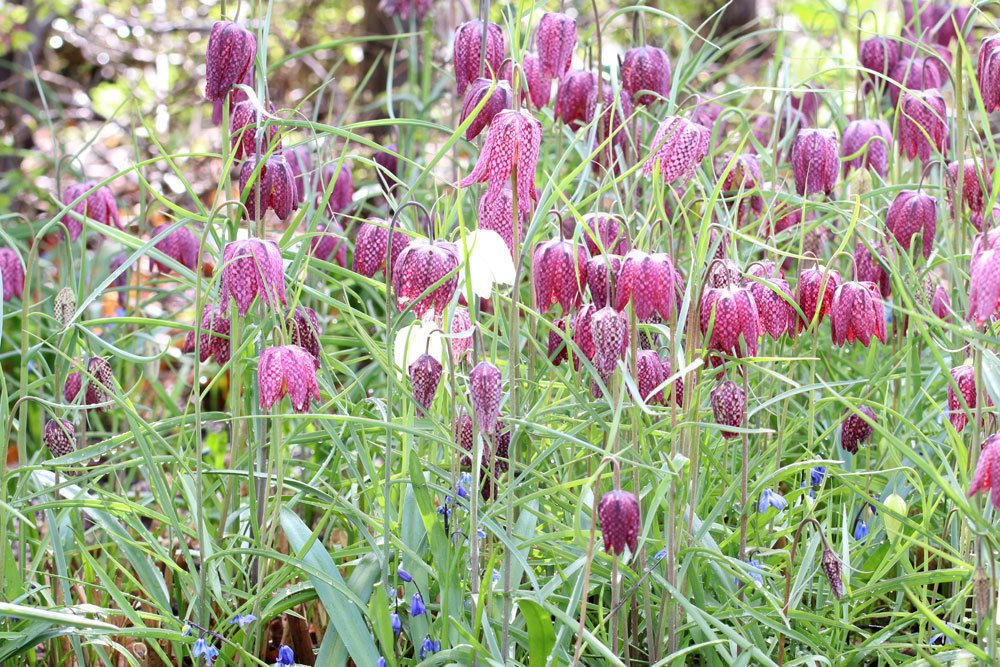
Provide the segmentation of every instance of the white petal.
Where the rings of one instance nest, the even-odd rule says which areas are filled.
[[[468,265],[474,295],[483,298],[491,298],[494,284],[501,285],[514,285],[515,270],[507,245],[498,233],[492,230],[476,230],[466,234],[464,246],[459,242],[460,258],[463,265]]]
[[[432,315],[428,312],[427,319],[416,321],[396,331],[394,342],[394,359],[397,373],[400,377],[415,360],[426,352],[436,360],[440,362],[444,355],[444,343],[441,332]]]

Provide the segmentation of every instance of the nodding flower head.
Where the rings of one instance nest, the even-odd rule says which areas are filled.
[[[258,366],[260,409],[269,410],[287,393],[296,412],[305,412],[312,401],[320,399],[314,357],[299,345],[287,345],[265,348],[261,354]]]
[[[566,340],[572,339],[572,326],[573,316],[566,315],[553,322],[553,328],[549,331],[547,339],[547,357],[554,366],[558,366],[564,361],[568,359],[568,347]]]
[[[889,37],[878,36],[860,41],[858,49],[858,58],[862,67],[869,71],[863,72],[863,76],[867,77],[877,82],[882,81],[892,73],[900,57],[899,42]]]
[[[419,652],[420,660],[424,660],[429,656],[441,651],[441,642],[438,640],[432,640],[428,634],[421,644]]]
[[[1000,231],[995,229],[979,235],[973,245],[971,263],[969,290],[969,308],[968,319],[979,325],[984,323],[1000,310]]]
[[[725,177],[722,184],[722,190],[740,196],[738,214],[738,224],[742,224],[746,211],[745,201],[749,199],[749,209],[759,216],[764,210],[764,200],[759,190],[763,183],[762,173],[757,156],[750,153],[743,153],[735,156],[731,153],[726,153],[716,164],[716,174],[720,179],[725,172]],[[727,174],[724,170],[731,165]]]
[[[596,353],[591,328],[591,322],[593,315],[597,310],[594,304],[587,303],[582,306],[575,317],[571,319],[570,326],[573,336],[573,341],[580,350],[581,354],[589,360],[593,359]],[[574,367],[579,368],[580,360],[574,357]]]
[[[762,278],[763,282],[752,280],[748,281],[750,293],[756,305],[759,317],[761,335],[766,333],[776,340],[783,334],[787,333],[790,338],[796,334],[797,315],[794,307],[795,299],[787,282],[782,276]]]
[[[353,262],[353,271],[370,278],[375,276],[380,270],[384,270],[388,267],[387,273],[391,274],[391,268],[400,254],[410,241],[410,237],[401,231],[392,231],[392,257],[387,260],[388,244],[390,236],[389,223],[377,218],[369,218],[366,222],[362,223],[356,232]]]
[[[719,425],[733,427],[741,427],[746,416],[746,397],[742,389],[734,382],[729,379],[716,385],[710,392],[710,400],[715,420]],[[740,433],[722,428],[721,433],[725,439],[737,438]]]
[[[419,357],[409,366],[408,371],[415,401],[419,407],[419,413],[425,415],[429,409],[440,383],[443,367],[433,356],[425,353]]]
[[[475,19],[462,24],[456,29],[453,45],[453,59],[458,95],[464,95],[467,87],[477,76],[496,74],[500,72],[506,49],[504,33],[500,26],[491,22],[486,25],[486,55],[485,59],[486,71],[480,73],[480,57],[484,26],[483,20]]]
[[[975,413],[978,401],[974,367],[972,365],[964,364],[951,369],[950,373],[959,390],[957,394],[949,382],[948,391],[948,417],[956,431],[961,432],[967,424],[969,420],[965,411],[965,405],[971,414]],[[988,394],[984,394],[987,407],[992,407],[993,403]]]
[[[541,139],[541,124],[527,110],[516,111],[507,109],[498,113],[490,124],[486,141],[472,172],[458,183],[463,188],[477,182],[488,182],[488,193],[494,196],[509,182],[516,167],[516,192],[519,209],[530,211],[537,198],[535,179]]]
[[[585,271],[587,284],[590,290],[591,298],[596,308],[601,308],[614,303],[614,281],[619,274],[622,262],[619,256],[598,254],[590,258],[587,262]]]
[[[941,46],[947,46],[953,40],[957,39],[960,33],[955,30],[962,31],[971,14],[971,8],[960,6],[952,2],[942,2],[938,0],[921,0],[917,2],[903,2],[904,20],[903,34],[909,39],[916,41],[931,41]]]
[[[684,183],[693,175],[709,152],[711,130],[678,116],[667,116],[661,123],[651,144],[654,151],[643,167],[643,173],[648,176],[659,170],[666,185],[679,181]]]
[[[321,349],[320,336],[321,332],[318,318],[316,314],[311,308],[299,305],[286,314],[286,320],[290,343],[306,350],[313,357],[316,368],[319,368],[321,361]]]
[[[665,405],[667,401],[666,396],[666,387],[661,386],[669,376],[669,363],[666,368],[661,361],[658,354],[653,350],[644,349],[637,352],[636,357],[636,383],[641,399],[647,403]]]
[[[397,309],[403,310],[412,302],[414,311],[419,318],[426,313],[433,311],[435,315],[441,314],[451,301],[457,286],[458,276],[456,272],[459,262],[455,244],[418,239],[413,239],[399,254],[394,263],[392,272],[393,290],[396,296]],[[442,284],[424,295],[428,289],[443,280]]]
[[[839,286],[834,294],[831,310],[831,328],[833,344],[839,346],[856,341],[867,347],[873,338],[880,340],[884,345],[887,341],[884,306],[876,285],[870,282],[848,281]]]
[[[615,297],[615,307],[622,311],[631,300],[638,321],[646,321],[656,312],[666,321],[670,318],[674,309],[677,274],[671,259],[666,253],[649,254],[639,250],[631,250],[625,255],[619,272]]]
[[[987,114],[1000,109],[1000,57],[996,54],[1000,53],[1000,36],[990,36],[983,40],[978,56],[977,71],[977,79],[984,106]]]
[[[844,595],[845,591],[842,576],[842,566],[841,562],[830,548],[827,547],[823,549],[821,557],[821,568],[826,576],[832,592],[835,598],[839,601]]]
[[[931,311],[939,318],[946,321],[951,321],[952,306],[951,299],[947,290],[943,285],[937,285],[933,292],[931,299]]]
[[[270,148],[277,143],[278,124],[266,125],[263,111],[249,100],[244,100],[234,104],[230,118],[230,129],[231,143],[234,159],[239,160],[251,155],[267,153]],[[273,105],[269,105],[267,113],[273,116],[274,112]]]
[[[944,99],[937,89],[929,90],[911,90],[903,94],[899,107],[898,122],[899,140],[897,146],[899,153],[914,161],[917,157],[925,161],[930,159],[934,151],[942,152],[947,148],[949,139],[948,130],[948,116]]]
[[[890,98],[895,108],[906,91],[912,92],[937,90],[941,89],[948,78],[948,73],[942,62],[932,57],[924,57],[913,54],[909,57],[901,58],[894,67],[891,74],[892,81],[889,86]]]
[[[619,556],[624,554],[626,545],[632,553],[636,553],[641,523],[639,503],[635,495],[629,492],[620,490],[614,490],[603,494],[598,506],[598,515],[605,551]]]
[[[819,266],[814,268],[803,270],[800,274],[797,289],[797,300],[805,320],[799,322],[799,331],[808,326],[815,316],[817,326],[831,311],[834,294],[843,281],[840,274],[834,269],[825,270]]]
[[[569,69],[577,42],[577,25],[575,20],[566,14],[548,12],[543,15],[538,24],[536,41],[539,59],[542,71],[548,76],[554,78],[562,78]]]
[[[459,363],[464,358],[471,363],[473,352],[473,326],[468,309],[464,307],[459,306],[454,309],[450,323],[451,345],[451,355],[453,363]]]
[[[382,150],[376,152],[372,158],[380,179],[384,179],[387,185],[392,185],[394,182],[393,177],[398,176],[400,168],[399,159],[396,154],[398,153],[398,146],[395,144],[389,144]]]
[[[281,154],[274,154],[266,158],[255,155],[247,159],[243,164],[240,174],[240,189],[245,195],[246,214],[251,220],[260,221],[268,209],[272,209],[279,219],[286,221],[299,204],[295,176],[289,164]]]
[[[328,222],[317,225],[317,232],[310,242],[310,248],[313,256],[317,259],[334,263],[342,267],[347,267],[347,246],[344,229],[336,219],[332,219]],[[383,262],[385,253],[383,251]]]
[[[819,192],[829,195],[836,185],[840,171],[839,155],[840,151],[835,130],[805,128],[798,131],[792,147],[791,159],[797,192],[801,195],[807,195]]]
[[[295,656],[292,648],[287,645],[282,644],[278,650],[276,665],[283,667],[292,667],[295,663]]]
[[[525,91],[531,103],[534,107],[539,109],[548,105],[551,99],[552,77],[544,73],[539,56],[530,52],[525,54],[522,63],[524,74],[524,81],[522,85],[522,100]]]
[[[629,250],[630,242],[628,229],[623,219],[619,216],[597,213],[584,217],[584,223],[589,231],[583,235],[583,239],[589,251],[592,256],[602,253],[606,253],[614,255],[625,255]]]
[[[513,191],[508,182],[502,189],[495,192],[486,192],[480,200],[478,210],[478,228],[497,232],[506,244],[513,258],[514,250],[513,202]],[[517,238],[519,247],[524,241],[524,226],[529,217],[529,213],[524,207],[518,206],[518,231]]]
[[[564,75],[559,82],[555,105],[555,114],[557,118],[571,129],[576,130],[582,129],[592,120],[597,98],[598,81],[596,74],[588,70],[573,70]]]
[[[974,158],[969,158],[963,161],[962,188],[962,200],[972,213],[982,213],[985,201],[989,199],[992,189],[992,181],[990,170],[981,161]],[[949,175],[951,184],[957,184],[959,166],[957,161],[951,161],[948,166]],[[947,192],[953,213],[956,209],[954,205],[952,188],[948,188]]]
[[[66,402],[73,402],[85,383],[84,404],[90,407],[95,407],[100,411],[106,411],[109,406],[104,404],[109,403],[112,399],[112,391],[114,391],[114,374],[109,362],[101,357],[92,357],[88,360],[86,376],[79,371],[75,371],[69,374],[65,381],[63,393]]]
[[[867,405],[863,405],[855,409],[848,408],[845,412],[841,424],[840,435],[841,445],[845,451],[856,454],[860,445],[868,442],[873,432],[872,424],[865,420],[865,416],[872,422],[877,422],[877,417],[873,410]]]
[[[731,286],[706,289],[702,295],[700,311],[700,322],[702,334],[708,335],[711,331],[707,344],[709,348],[738,357],[756,355],[760,320],[756,304],[749,290],[743,287]],[[738,340],[742,336],[744,342],[742,347]]]
[[[25,275],[24,265],[16,252],[9,248],[0,248],[0,279],[2,279],[2,296],[3,302],[7,302],[16,297],[20,299],[23,294]]]
[[[884,299],[891,294],[891,277],[890,270],[893,264],[893,254],[891,249],[879,242],[873,247],[874,252],[867,247],[863,242],[857,242],[853,255],[857,278],[861,281],[874,283],[878,285],[880,293]]]
[[[154,239],[159,238],[154,247],[168,257],[174,260],[181,265],[193,271],[197,268],[200,255],[200,242],[197,236],[185,226],[180,226],[168,232],[170,225],[161,225],[153,228],[151,235]],[[172,269],[155,258],[151,258],[151,265],[161,273],[170,273]]]
[[[71,421],[64,419],[51,419],[45,423],[43,434],[43,441],[50,451],[53,457],[58,457],[63,456],[72,452],[76,449],[76,436],[75,429]]]
[[[594,344],[595,354],[593,361],[596,368],[602,375],[606,375],[614,371],[618,361],[624,358],[629,339],[629,327],[627,318],[624,313],[620,312],[609,306],[605,306],[594,313],[590,321],[592,339]]]
[[[427,15],[433,7],[433,0],[380,0],[378,7],[388,16],[398,16],[401,21],[406,25],[409,21],[412,14],[416,19],[417,23],[422,23]]]
[[[916,234],[921,233],[922,252],[925,259],[929,258],[932,251],[936,233],[937,219],[937,200],[933,197],[916,190],[904,190],[898,194],[890,205],[886,217],[886,226],[905,251],[909,251],[912,240]]]
[[[582,292],[586,279],[586,259],[583,247],[562,239],[553,239],[536,246],[532,261],[532,278],[536,303],[543,313],[558,303],[565,314],[581,304]]]
[[[784,497],[780,494],[769,488],[764,490],[758,502],[758,512],[762,514],[766,513],[771,507],[780,512],[787,508],[788,504]]]
[[[224,311],[218,309],[211,304],[206,303],[201,316],[197,344],[200,362],[204,362],[213,357],[221,366],[229,361],[231,353],[230,340],[231,324]],[[188,332],[182,348],[183,353],[194,353],[196,348],[196,332],[193,330]]]
[[[286,303],[284,271],[280,250],[274,242],[257,239],[247,239],[227,244],[223,252],[223,264],[220,291],[220,306],[224,307],[228,304],[230,297],[236,301],[240,317],[245,316],[254,300],[258,296],[270,307],[276,307],[278,302]]]
[[[714,288],[718,288],[730,286],[743,287],[745,283],[742,272],[735,261],[723,258],[712,262],[707,273],[707,277],[708,285]]]
[[[500,370],[490,362],[484,361],[476,365],[469,375],[470,397],[479,430],[490,435],[495,432],[499,416],[502,396],[502,376]]]
[[[844,130],[841,149],[841,153],[843,160],[843,171],[845,176],[853,169],[870,169],[882,177],[886,176],[888,168],[888,158],[892,143],[892,135],[890,127],[886,121],[878,119],[876,120],[858,120],[850,122]]]
[[[971,497],[981,492],[989,491],[994,508],[1000,508],[1000,435],[995,434],[986,439],[979,456],[968,495]]]
[[[320,204],[324,203],[324,198],[327,212],[331,215],[337,215],[350,209],[353,202],[354,192],[354,186],[352,170],[348,163],[344,162],[339,165],[335,164],[327,165],[320,170],[319,177],[321,190],[320,195]]]
[[[659,98],[669,97],[671,82],[671,67],[668,55],[663,49],[649,45],[628,49],[621,66],[621,80],[623,89],[627,92],[629,99],[640,105],[649,106]]]
[[[233,85],[244,82],[252,69],[257,49],[257,41],[255,35],[238,24],[228,21],[216,21],[211,30],[206,55],[206,99],[213,101],[224,99],[229,90]]]
[[[108,186],[96,187],[98,183],[92,181],[69,185],[63,190],[62,201],[67,206],[90,191],[95,190],[75,205],[72,210],[79,215],[91,219],[108,226],[120,229],[124,229],[116,202],[113,194]],[[62,222],[69,231],[71,240],[76,240],[80,235],[83,229],[83,223],[68,213],[62,217]]]
[[[502,79],[495,82],[491,78],[478,77],[467,88],[464,96],[460,119],[460,124],[465,122],[485,98],[485,104],[475,116],[466,130],[465,138],[470,141],[479,135],[491,122],[500,111],[512,108],[513,104],[513,92],[508,82]]]

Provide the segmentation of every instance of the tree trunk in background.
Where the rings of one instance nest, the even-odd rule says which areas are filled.
[[[720,19],[718,32],[722,34],[742,32],[757,19],[757,4],[756,0],[732,0],[727,8],[724,10]],[[719,7],[723,5],[723,2],[719,2],[714,6]]]

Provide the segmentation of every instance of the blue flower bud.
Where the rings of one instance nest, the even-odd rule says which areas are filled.
[[[395,612],[390,612],[390,621],[393,632],[395,636],[399,636],[402,628],[400,616]]]
[[[765,513],[772,507],[778,510],[779,512],[787,508],[787,502],[781,494],[775,492],[771,489],[765,489],[758,503],[758,513]]]
[[[295,659],[293,650],[287,645],[280,645],[278,652],[277,661],[276,665],[280,665],[282,667],[289,667],[295,664]]]
[[[413,595],[410,608],[411,617],[415,617],[423,615],[426,611],[426,606],[419,592]]]
[[[397,576],[405,582],[412,582],[413,579],[411,574],[408,571],[401,567],[398,567],[397,572]]]
[[[854,535],[855,540],[860,542],[864,542],[869,534],[869,528],[864,520],[859,520],[855,526]]]
[[[810,473],[810,482],[812,486],[817,486],[821,485],[824,479],[826,472],[826,466],[815,466]]]

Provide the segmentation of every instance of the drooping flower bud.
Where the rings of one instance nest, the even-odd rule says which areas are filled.
[[[594,313],[590,321],[591,333],[595,351],[593,362],[599,373],[605,375],[614,371],[618,361],[624,358],[629,339],[629,328],[628,321],[624,313],[617,311],[609,306],[605,306]]]
[[[412,387],[414,398],[420,408],[419,413],[426,416],[440,383],[443,368],[440,362],[430,355],[425,353],[409,366],[408,371]]]
[[[586,280],[585,255],[583,247],[562,239],[553,239],[536,246],[532,261],[532,276],[536,305],[542,312],[546,312],[557,302],[562,308],[564,314],[581,304],[583,286]]]
[[[395,178],[399,173],[399,159],[396,154],[398,150],[397,144],[389,144],[382,150],[378,151],[373,155],[373,159],[380,182],[384,183],[386,188],[390,187],[395,184]]]
[[[963,161],[962,188],[962,200],[972,213],[982,213],[985,201],[989,199],[992,189],[992,179],[988,169],[978,160],[974,158],[969,158]],[[953,161],[948,164],[948,169],[951,186],[958,183],[958,161]],[[953,200],[953,187],[948,187],[947,192],[953,215],[956,209]]]
[[[716,176],[720,179],[725,174],[722,185],[722,190],[738,197],[737,222],[738,226],[742,225],[747,212],[747,200],[749,203],[749,209],[759,216],[764,210],[764,200],[759,191],[764,182],[757,156],[746,152],[735,156],[731,153],[726,153],[716,164]]]
[[[495,87],[493,79],[478,77],[467,88],[464,96],[460,119],[460,123],[464,123],[473,113],[482,101],[486,99],[485,105],[475,116],[465,133],[465,138],[470,141],[480,134],[500,111],[513,108],[513,92],[508,82],[503,80],[496,81]]]
[[[596,104],[598,83],[596,74],[588,70],[572,70],[561,78],[558,87],[555,105],[555,116],[572,130],[580,130],[592,120],[593,111]]]
[[[472,172],[458,183],[463,188],[477,182],[489,182],[488,193],[494,197],[510,180],[516,165],[516,190],[519,209],[529,211],[537,201],[535,179],[541,140],[541,124],[527,110],[503,110],[496,115],[490,125],[486,141]]]
[[[839,273],[834,269],[825,270],[819,266],[814,268],[803,270],[800,274],[797,289],[797,300],[801,311],[806,319],[799,323],[798,331],[808,326],[815,316],[817,327],[824,317],[830,314],[834,295],[843,281]]]
[[[657,353],[653,350],[644,349],[636,352],[636,384],[638,388],[639,394],[643,401],[649,404],[666,404],[666,388],[661,386],[669,376],[669,372],[662,363]]]
[[[16,297],[20,299],[23,294],[25,275],[24,265],[16,252],[9,248],[0,247],[0,280],[2,280],[2,298],[5,303]]]
[[[995,35],[985,38],[982,42],[978,56],[977,69],[977,80],[985,109],[987,114],[1000,109],[1000,57],[996,57],[1000,50],[1000,36]]]
[[[577,25],[575,20],[565,14],[548,12],[542,15],[538,25],[536,40],[539,60],[543,73],[553,78],[561,78],[566,74],[570,67],[577,42]]]
[[[287,313],[286,320],[290,342],[304,349],[313,357],[316,368],[320,368],[321,360],[321,349],[320,336],[321,332],[318,318],[315,312],[310,308],[299,305],[294,310]]]
[[[159,251],[183,266],[193,271],[197,268],[200,252],[200,242],[197,236],[185,226],[180,226],[170,231],[170,225],[160,225],[153,228],[151,235],[154,239],[159,238],[154,247]],[[172,269],[152,256],[150,259],[152,267],[162,273],[170,273]]]
[[[921,160],[926,161],[930,159],[933,151],[943,152],[948,147],[948,116],[945,102],[939,90],[912,90],[904,93],[899,107],[898,122],[899,141],[897,145],[899,153],[913,160],[919,156]]]
[[[91,357],[87,363],[87,375],[75,370],[67,376],[64,386],[64,397],[67,402],[73,402],[82,388],[86,387],[84,397],[84,404],[90,407],[96,407],[100,411],[106,411],[109,407],[108,403],[112,400],[111,392],[115,389],[114,374],[109,362],[105,359],[100,357]]]
[[[269,410],[287,393],[296,412],[305,412],[313,400],[320,400],[314,360],[311,354],[297,345],[285,345],[265,348],[261,354],[258,365],[259,401],[261,410]]]
[[[762,278],[763,282],[749,279],[749,289],[758,311],[761,335],[766,333],[776,340],[783,334],[787,333],[790,338],[795,335],[796,329],[797,315],[793,306],[795,299],[787,282],[782,276]]]
[[[912,240],[916,234],[921,233],[922,251],[925,259],[930,258],[936,233],[937,219],[937,200],[933,197],[916,190],[902,190],[889,206],[886,218],[886,226],[905,251],[909,251]]]
[[[57,458],[73,452],[76,448],[76,435],[74,426],[72,422],[66,419],[49,419],[45,425],[43,435],[43,441],[50,451],[53,457]]]
[[[598,309],[614,303],[614,296],[613,287],[615,279],[619,275],[622,261],[619,257],[599,254],[590,258],[587,262],[585,271],[587,284],[590,290],[591,298]]]
[[[526,89],[531,103],[534,107],[539,109],[548,105],[551,99],[552,78],[544,72],[539,57],[533,53],[526,53],[522,62],[525,80],[523,85]]]
[[[278,302],[286,303],[284,272],[280,248],[273,242],[253,238],[228,243],[224,249],[220,293],[220,307],[226,307],[231,296],[236,302],[240,316],[245,316],[254,300],[258,295],[269,307],[276,307]]]
[[[834,130],[806,128],[799,130],[792,147],[791,159],[797,192],[801,195],[807,195],[819,192],[829,195],[835,187],[840,172],[839,163],[839,144]]]
[[[257,49],[257,41],[255,35],[237,24],[229,21],[216,21],[211,30],[206,55],[206,88],[205,95],[208,100],[223,100],[233,85],[243,82],[252,69]]]
[[[568,345],[566,341],[572,339],[572,316],[566,315],[553,322],[553,328],[549,331],[547,339],[547,357],[552,365],[557,366],[568,359]]]
[[[951,300],[947,290],[941,285],[937,285],[935,290],[931,299],[931,310],[937,317],[945,321],[951,321],[952,305]]]
[[[583,239],[589,251],[592,256],[602,253],[606,253],[614,255],[625,255],[629,250],[630,242],[628,229],[623,219],[619,216],[599,213],[586,215],[583,221],[590,233],[584,233]]]
[[[845,451],[856,454],[860,445],[867,443],[873,432],[872,426],[869,422],[877,422],[877,418],[873,410],[868,405],[863,405],[855,409],[848,408],[845,412],[841,423],[840,434],[841,445]],[[869,421],[864,420],[866,416]]]
[[[575,318],[571,320],[570,326],[572,330],[574,343],[580,350],[581,354],[589,360],[593,359],[596,353],[592,335],[591,322],[593,315],[598,309],[593,304],[584,304],[579,310]],[[574,357],[574,367],[579,368],[580,360]]]
[[[94,191],[76,204],[71,210],[79,215],[91,219],[108,226],[120,229],[124,229],[116,202],[113,194],[108,186],[97,187],[97,183],[92,181],[69,185],[63,190],[62,200],[65,205],[69,205],[93,189]],[[80,235],[83,229],[83,223],[68,213],[62,217],[62,222],[69,231],[71,240],[76,240]]]
[[[670,257],[665,253],[649,254],[639,250],[631,250],[626,254],[619,272],[614,306],[619,310],[623,310],[631,299],[638,320],[647,321],[654,313],[658,313],[664,320],[669,320],[672,314],[675,301],[675,270]]]
[[[891,76],[892,82],[889,87],[890,98],[894,108],[898,105],[901,96],[907,91],[921,91],[940,90],[948,79],[947,67],[935,58],[913,55],[900,59],[893,68]]]
[[[716,385],[710,392],[710,400],[715,420],[719,425],[733,427],[742,427],[746,414],[746,397],[742,389],[734,382],[729,379]],[[724,438],[729,439],[739,437],[739,433],[726,429],[721,429],[721,434]]]
[[[853,255],[857,278],[861,281],[874,283],[878,285],[881,296],[886,299],[891,293],[891,286],[890,271],[892,267],[892,250],[881,243],[877,243],[874,248],[874,253],[862,242],[857,242]]]
[[[506,49],[505,36],[500,26],[491,22],[487,23],[486,34],[485,72],[480,72],[480,64],[481,44],[483,36],[483,20],[475,19],[462,24],[456,29],[453,46],[453,59],[458,95],[463,96],[469,84],[480,75],[489,76],[499,74]]]
[[[391,268],[402,251],[410,241],[410,237],[401,231],[394,231],[392,235],[392,256],[387,263],[389,232],[389,222],[376,218],[370,218],[359,227],[355,239],[355,249],[353,261],[353,271],[370,278],[388,266],[391,275]]]
[[[310,240],[310,248],[313,256],[317,259],[333,263],[346,268],[347,264],[347,245],[343,228],[336,219],[332,219],[328,222],[317,225],[316,235]],[[385,255],[383,250],[383,261]]]
[[[490,362],[482,361],[474,367],[469,376],[470,397],[479,430],[484,433],[490,434],[495,433],[499,416],[502,396],[502,375],[499,369]]]
[[[458,278],[457,270],[459,263],[457,250],[452,243],[413,239],[399,254],[393,265],[392,274],[393,290],[396,296],[397,309],[404,310],[411,302],[415,303],[413,309],[419,318],[431,310],[437,315],[443,312],[450,302],[457,288]],[[424,296],[424,292],[450,274],[451,276],[439,286]]]
[[[948,388],[948,417],[956,431],[961,432],[969,422],[965,407],[969,409],[969,414],[975,414],[978,402],[974,366],[965,364],[951,369],[950,373],[958,390],[957,395],[950,382]],[[992,407],[993,403],[989,395],[984,393],[986,407]]]
[[[970,498],[981,492],[989,491],[994,508],[1000,508],[1000,434],[995,434],[986,439],[978,459],[968,494]]]
[[[839,286],[834,294],[831,311],[831,331],[834,345],[842,346],[846,343],[852,343],[856,340],[867,348],[873,337],[885,344],[887,340],[886,335],[885,310],[876,284],[868,282],[848,281]]]
[[[229,361],[231,353],[231,345],[229,336],[231,331],[231,324],[225,313],[218,310],[211,304],[206,303],[201,315],[197,345],[200,361],[204,362],[213,357],[220,365],[224,365]],[[196,330],[190,330],[187,335],[181,351],[188,354],[196,351]]]
[[[478,228],[497,232],[506,244],[513,258],[514,248],[513,217],[513,191],[509,183],[500,190],[492,194],[488,191],[484,194],[479,203]],[[519,246],[524,242],[524,226],[529,216],[528,210],[519,205],[518,221],[519,225],[517,238]]]
[[[646,176],[652,175],[657,168],[661,172],[664,184],[670,184],[678,181],[685,182],[693,175],[709,152],[711,132],[707,128],[677,116],[667,116],[661,123],[652,142],[653,153],[644,165],[643,172]]]
[[[239,160],[258,153],[265,154],[276,141],[279,125],[271,123],[265,127],[265,120],[262,114],[254,103],[245,99],[234,106],[230,118],[230,134],[234,160]],[[274,107],[270,104],[269,112],[274,115]],[[258,138],[260,143],[258,148]]]
[[[344,162],[339,165],[335,164],[327,165],[320,170],[319,177],[321,190],[319,205],[325,204],[327,212],[333,216],[343,213],[349,210],[353,202],[354,192],[354,186],[352,170],[348,163]]]
[[[647,106],[653,104],[657,99],[669,97],[671,82],[671,68],[668,55],[663,49],[647,45],[630,49],[626,52],[621,68],[621,82],[630,99],[636,104]]]
[[[603,494],[598,506],[598,516],[604,544],[605,552],[619,556],[623,554],[627,545],[631,553],[636,553],[641,525],[639,504],[637,498],[631,493],[619,489]]]
[[[739,357],[756,355],[759,332],[759,314],[753,298],[748,289],[736,286],[728,286],[719,288],[710,288],[705,290],[702,297],[700,311],[700,322],[702,335],[707,335],[711,332],[707,342],[708,348]],[[741,335],[744,342],[742,347],[739,342]]]
[[[843,597],[845,590],[842,575],[842,566],[841,562],[829,547],[823,549],[821,560],[821,567],[827,579],[834,597],[839,600]]]
[[[246,214],[251,220],[260,221],[268,209],[272,209],[279,219],[285,221],[298,206],[298,199],[295,178],[290,166],[281,154],[273,154],[261,163],[261,156],[251,156],[243,164],[240,174],[240,189],[245,195]],[[258,163],[260,167],[257,172]]]
[[[741,271],[737,263],[733,260],[722,258],[712,262],[707,275],[707,281],[710,286],[714,288],[718,288],[732,286],[743,287],[745,282]]]
[[[869,71],[863,72],[864,76],[877,81],[884,81],[884,77],[889,77],[893,71],[900,56],[899,42],[889,37],[878,36],[863,40],[859,43],[858,54],[859,61],[862,67]]]
[[[892,143],[892,136],[890,127],[884,120],[859,120],[850,122],[844,130],[842,145],[843,170],[845,177],[853,169],[871,169],[880,176],[884,178],[888,170],[888,158]]]

